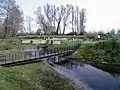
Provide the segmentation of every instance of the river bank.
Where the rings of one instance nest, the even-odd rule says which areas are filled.
[[[67,60],[71,60],[75,61],[88,63],[98,68],[104,69],[106,72],[106,70],[110,72],[110,71],[114,71],[116,73],[120,73],[120,42],[114,39],[106,41],[105,41],[94,43],[89,43],[81,45],[81,47],[73,54],[65,58],[69,59]]]
[[[70,79],[75,83],[78,85],[82,86],[88,89],[85,90],[120,90],[120,75],[113,72],[110,73],[102,69],[99,69],[94,66],[93,65],[82,62],[78,62],[71,60],[73,61],[66,60],[68,61],[65,61],[58,63],[59,64],[55,66],[56,71],[60,74],[61,74]]]
[[[55,73],[48,65],[42,62],[38,62],[40,63],[35,63],[23,65],[11,67],[0,67],[0,90],[77,90],[75,86],[73,85],[71,81],[65,78],[63,78],[59,76],[56,74]],[[82,88],[81,90],[83,90]]]

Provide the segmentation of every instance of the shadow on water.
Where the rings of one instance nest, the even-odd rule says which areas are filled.
[[[120,90],[120,76],[119,74],[115,74],[113,71],[113,74],[111,74],[102,70],[103,69],[99,69],[91,65],[83,63],[83,62],[80,63],[67,60],[63,58],[57,56],[55,57],[54,57],[43,59],[43,61],[47,62],[51,65],[54,66],[55,70],[60,74],[65,76],[66,77],[70,79],[75,83],[78,85],[83,84],[89,88],[92,88],[94,90]]]

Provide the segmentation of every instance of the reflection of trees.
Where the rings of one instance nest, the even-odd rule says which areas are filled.
[[[82,63],[79,64],[80,67],[84,67],[84,64]]]
[[[120,74],[116,73],[115,73],[111,74],[111,75],[116,78],[120,77]]]

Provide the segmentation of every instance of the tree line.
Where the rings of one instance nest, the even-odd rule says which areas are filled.
[[[41,6],[37,7],[36,11],[34,12],[36,16],[36,23],[38,26],[39,27],[37,31],[38,34],[42,33],[45,34],[56,34],[56,35],[60,34],[64,35],[66,31],[69,27],[69,31],[71,31],[71,34],[84,34],[85,30],[86,14],[86,9],[79,9],[79,7],[78,6],[74,6],[70,4],[64,5],[55,6],[57,5],[51,5],[47,3],[42,8]],[[23,33],[27,32],[26,31],[26,30],[30,32],[28,33],[32,33],[32,23],[31,23],[34,19],[29,16],[26,16],[26,20],[24,17],[24,13],[23,12],[18,5],[17,5],[15,0],[0,0],[0,38],[14,37],[18,34],[22,32]],[[26,21],[27,27],[25,27],[25,23]]]
[[[54,34],[59,35],[57,34],[62,34],[64,35],[66,30],[66,26],[67,27],[71,28],[71,33],[76,34],[84,34],[85,30],[86,14],[86,9],[84,9],[84,8],[80,10],[78,6],[74,6],[70,4],[57,6],[55,5],[51,5],[47,3],[47,4],[44,5],[43,8],[40,6],[38,7],[36,11],[35,10],[37,24],[39,25],[39,29],[36,31],[39,33],[50,34]]]

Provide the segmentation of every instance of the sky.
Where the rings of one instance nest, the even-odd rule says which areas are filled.
[[[120,0],[16,0],[17,3],[21,8],[24,12],[25,15],[28,15],[34,18],[35,18],[35,16],[33,12],[34,12],[39,5],[42,6],[46,4],[47,3],[57,5],[59,5],[64,4],[62,5],[69,4],[78,5],[80,9],[85,8],[86,8],[86,14],[87,18],[86,27],[86,31],[104,31],[106,32],[112,29],[113,28],[117,29],[120,28]]]

